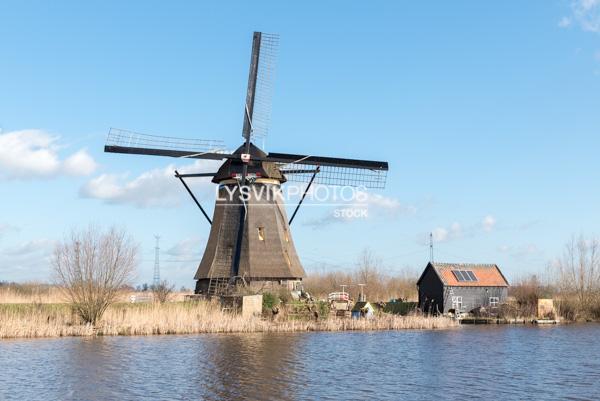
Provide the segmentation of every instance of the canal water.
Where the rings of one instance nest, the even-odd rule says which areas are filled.
[[[503,400],[600,399],[600,325],[584,324],[546,327],[508,326],[471,326],[439,331],[419,331],[214,335],[0,340],[0,400],[220,400],[224,399],[273,400],[437,400],[498,399]]]

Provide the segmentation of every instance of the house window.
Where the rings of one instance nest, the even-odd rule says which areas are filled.
[[[284,229],[284,237],[286,242],[289,243],[289,235],[288,230]]]
[[[289,256],[287,252],[288,251],[284,251],[284,256],[287,263],[290,268],[291,266],[291,261]]]
[[[499,297],[489,297],[489,306],[492,307],[497,307],[499,303]]]
[[[463,301],[462,296],[452,296],[452,308],[458,311],[462,310],[463,306]]]
[[[260,241],[264,241],[265,239],[264,227],[259,227],[257,228],[258,232],[258,237]]]

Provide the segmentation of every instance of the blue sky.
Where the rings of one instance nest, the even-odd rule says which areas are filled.
[[[72,229],[92,224],[124,226],[142,246],[137,283],[152,281],[154,234],[161,234],[162,276],[189,288],[210,227],[171,174],[173,167],[192,169],[190,161],[102,153],[109,126],[171,136],[224,139],[231,149],[239,145],[252,30],[275,32],[281,36],[271,127],[266,150],[390,161],[387,189],[374,193],[367,219],[332,219],[332,209],[325,206],[303,208],[292,226],[297,249],[307,270],[351,268],[359,252],[368,246],[382,259],[386,272],[422,268],[428,259],[427,234],[434,232],[436,261],[497,262],[511,279],[543,270],[572,234],[596,235],[599,231],[600,177],[600,0],[479,2],[245,2],[59,2],[2,1],[0,11],[0,280],[49,280],[49,257],[54,243]],[[194,188],[212,212],[213,187],[199,182]]]

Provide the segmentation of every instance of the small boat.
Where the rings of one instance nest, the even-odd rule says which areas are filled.
[[[558,320],[552,319],[536,319],[532,321],[534,322],[532,323],[537,324],[557,324],[558,322]]]

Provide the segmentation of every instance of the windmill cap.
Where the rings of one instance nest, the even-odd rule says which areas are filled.
[[[249,150],[250,160],[247,164],[248,168],[246,172],[264,178],[269,178],[277,180],[281,183],[287,182],[284,176],[280,171],[276,164],[271,162],[255,161],[256,158],[266,158],[268,154],[250,142]],[[222,181],[231,179],[231,177],[237,176],[242,174],[244,163],[242,160],[242,155],[246,153],[245,145],[242,145],[233,152],[234,155],[240,155],[240,158],[230,159],[226,160],[221,166],[211,181],[214,183],[219,183]]]

